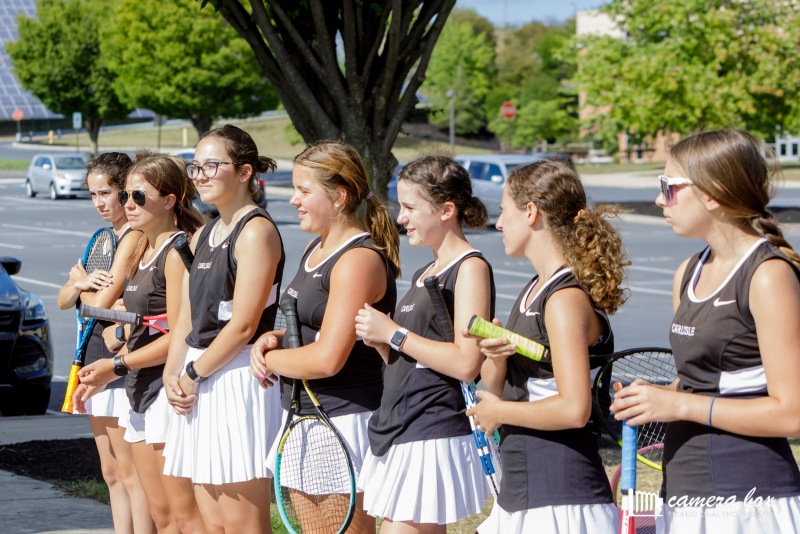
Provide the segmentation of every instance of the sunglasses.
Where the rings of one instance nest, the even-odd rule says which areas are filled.
[[[681,177],[670,177],[663,175],[659,176],[661,191],[667,204],[669,204],[674,200],[677,187],[683,185],[692,185],[693,183],[692,179]]]
[[[147,198],[145,192],[142,190],[134,190],[130,191],[130,195],[128,191],[123,190],[118,192],[118,199],[120,204],[124,206],[127,202],[129,195],[137,206],[144,207]]]

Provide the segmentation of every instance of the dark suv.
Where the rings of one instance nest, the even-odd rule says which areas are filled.
[[[49,321],[46,309],[40,297],[19,287],[10,276],[20,272],[21,262],[15,258],[7,256],[0,258],[0,411],[5,415],[35,415],[45,413],[49,405],[53,367],[53,349]]]

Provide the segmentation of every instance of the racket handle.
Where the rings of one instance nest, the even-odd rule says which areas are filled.
[[[191,267],[194,259],[194,255],[191,250],[189,242],[184,234],[182,235],[175,240],[173,247],[178,253],[186,268],[187,272],[191,272]]]
[[[516,353],[536,361],[549,361],[550,356],[549,351],[544,345],[504,328],[498,326],[476,315],[470,319],[468,326],[468,330],[470,334],[486,339],[500,338],[504,338],[516,346]]]
[[[624,494],[636,487],[636,472],[637,450],[637,427],[628,425],[627,422],[623,422],[622,431],[621,484],[621,489]]]
[[[302,345],[297,308],[297,302],[295,298],[287,297],[281,301],[280,306],[286,321],[285,344],[288,348],[297,348]]]
[[[63,405],[62,404],[61,412],[68,413],[73,413],[73,405],[72,398],[79,383],[78,373],[82,367],[73,363],[71,367],[69,378],[67,384]]]
[[[115,310],[90,306],[85,304],[81,304],[80,311],[80,316],[88,318],[106,320],[108,321],[136,325],[142,324],[142,316],[134,312]]]
[[[428,292],[434,309],[435,315],[434,320],[443,337],[445,342],[452,342],[455,338],[454,328],[443,296],[439,284],[438,276],[434,275],[427,278],[423,282]]]

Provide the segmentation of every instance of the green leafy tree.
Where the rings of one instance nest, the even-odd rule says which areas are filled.
[[[389,174],[397,161],[391,151],[404,120],[417,102],[416,94],[424,79],[433,48],[456,0],[376,0],[372,1],[336,0],[317,1],[277,0],[198,0],[203,5],[212,4],[245,39],[253,50],[262,72],[271,83],[299,133],[306,142],[327,138],[341,138],[359,150],[370,173],[374,190],[385,194]]]
[[[579,70],[575,79],[589,106],[601,111],[587,120],[585,126],[598,129],[598,134],[607,138],[623,130],[637,138],[649,138],[661,130],[684,134],[712,128],[742,128],[767,138],[772,137],[779,126],[797,128],[800,81],[797,66],[797,51],[800,46],[800,28],[796,3],[767,0],[734,1],[726,0],[685,0],[681,2],[663,3],[638,0],[614,0],[605,10],[626,34],[624,39],[594,36],[580,37]]]
[[[96,154],[99,130],[105,120],[123,118],[132,110],[120,102],[113,87],[114,76],[101,62],[98,35],[111,2],[104,0],[38,0],[35,19],[20,15],[18,19],[19,38],[6,44],[6,48],[13,62],[13,71],[23,86],[32,93],[51,111],[65,115],[80,111],[91,142],[91,151]]]
[[[441,128],[449,127],[449,91],[455,92],[455,129],[458,134],[475,134],[485,127],[487,122],[485,102],[495,77],[494,63],[495,53],[495,44],[491,31],[492,25],[472,11],[454,10],[453,16],[444,29],[434,51],[422,91],[431,100],[432,112],[429,119],[431,124]]]
[[[217,117],[247,117],[275,107],[278,102],[274,91],[261,73],[252,50],[230,25],[211,10],[202,10],[195,0],[121,0],[112,20],[102,35],[103,54],[109,69],[117,75],[114,86],[121,99],[132,106],[148,108],[161,115],[191,120],[199,136],[207,132]]]

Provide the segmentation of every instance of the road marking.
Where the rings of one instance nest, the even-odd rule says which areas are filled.
[[[640,286],[629,286],[630,292],[637,292],[655,294],[659,295],[672,296],[672,291],[653,289]]]
[[[26,283],[44,286],[59,289],[63,286],[47,282],[40,281],[32,279],[20,277],[15,275],[12,278]]]
[[[92,233],[73,231],[62,230],[40,227],[35,227],[18,225],[8,224],[3,223],[2,225],[3,227],[19,229],[26,230],[37,230],[46,233],[50,233],[64,235],[72,235],[89,238],[93,235]]]
[[[25,247],[23,246],[10,244],[4,243],[0,243],[0,247],[4,247],[16,249],[24,249]]]
[[[666,269],[653,267],[649,267],[634,265],[628,267],[629,270],[634,270],[664,274],[674,275],[675,271],[674,269]]]

